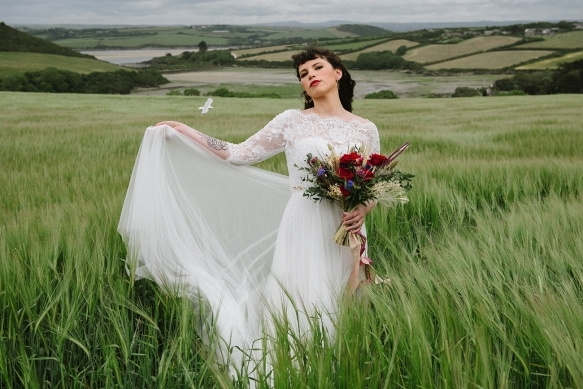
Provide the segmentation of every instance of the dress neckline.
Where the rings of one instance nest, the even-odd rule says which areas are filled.
[[[374,124],[365,118],[363,122],[359,119],[344,120],[336,116],[321,116],[316,113],[310,112],[305,113],[305,110],[298,109],[294,110],[299,114],[306,117],[315,117],[321,120],[327,121],[328,120],[332,120],[339,121],[343,123],[348,125],[349,124],[357,123],[361,125],[367,125]]]

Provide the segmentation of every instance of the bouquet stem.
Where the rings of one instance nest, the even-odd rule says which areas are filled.
[[[340,226],[337,228],[336,232],[333,237],[333,241],[339,245],[348,246],[350,245],[349,241],[349,237],[350,233],[346,230],[346,225],[345,227],[344,222],[341,222]],[[344,212],[349,213],[347,212],[352,212],[357,207],[354,207]]]
[[[341,223],[333,237],[333,241],[338,244],[341,245],[345,246],[349,246],[349,233],[346,229],[346,226],[342,223]]]

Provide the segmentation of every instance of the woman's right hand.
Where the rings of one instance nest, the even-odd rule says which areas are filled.
[[[163,121],[156,124],[156,126],[158,126],[167,125],[175,129],[179,132],[184,133],[185,130],[193,130],[192,128],[180,122],[172,121]]]

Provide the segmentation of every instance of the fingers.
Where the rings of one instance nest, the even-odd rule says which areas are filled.
[[[345,213],[343,219],[343,223],[348,231],[355,231],[353,232],[359,231],[364,223],[364,215],[357,211],[356,211],[349,213]]]

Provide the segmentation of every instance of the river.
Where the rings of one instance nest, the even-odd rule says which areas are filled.
[[[88,54],[93,56],[100,60],[119,65],[130,64],[134,64],[150,60],[155,57],[165,56],[168,52],[173,55],[179,54],[185,51],[198,51],[197,47],[192,48],[170,49],[148,49],[126,50],[84,50],[79,52],[84,54]]]

